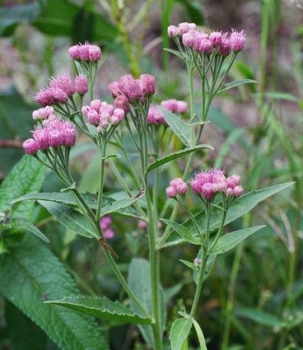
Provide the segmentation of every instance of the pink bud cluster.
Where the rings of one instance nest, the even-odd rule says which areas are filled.
[[[173,198],[177,196],[178,194],[183,195],[188,191],[188,187],[186,183],[180,178],[176,178],[171,181],[170,180],[170,185],[167,187],[166,192],[167,196],[171,198]]]
[[[135,79],[131,74],[126,74],[121,77],[118,81],[114,81],[109,84],[109,88],[114,98],[118,98],[120,96],[124,96],[129,102],[144,101],[145,97],[152,96],[155,92],[155,76],[148,74],[141,74],[139,79]]]
[[[188,106],[186,102],[184,101],[173,99],[169,99],[161,102],[161,106],[165,108],[174,113],[185,113],[187,110]],[[150,124],[160,125],[161,124],[167,125],[166,121],[163,114],[158,105],[152,105],[149,110],[147,117],[147,123]]]
[[[102,102],[97,99],[91,101],[90,105],[82,106],[82,113],[86,118],[88,123],[97,127],[97,132],[101,132],[110,126],[119,124],[125,117],[125,113],[123,109],[119,108],[116,108],[112,105],[106,102]]]
[[[228,196],[232,196],[237,197],[241,196],[243,192],[243,188],[240,184],[241,180],[239,175],[233,175],[226,177],[223,170],[217,169],[210,169],[212,170],[197,173],[194,178],[190,183],[192,190],[194,194],[200,195],[206,200],[211,200],[219,193],[224,194]]]
[[[86,61],[90,61],[94,62],[98,61],[102,58],[102,54],[101,50],[97,45],[93,45],[87,42],[84,44],[80,44],[72,46],[69,49],[69,53],[72,59],[75,60]]]
[[[69,73],[65,73],[51,79],[49,86],[38,91],[33,99],[43,106],[50,106],[62,103],[66,103],[73,94],[76,93],[83,95],[88,91],[88,83],[86,75],[79,75],[73,80]]]
[[[72,123],[68,121],[65,121],[57,117],[52,113],[48,118],[43,120],[41,125],[36,128],[32,133],[33,137],[24,141],[23,146],[26,154],[36,154],[39,150],[43,151],[48,149],[51,147],[56,148],[62,146],[66,147],[70,147],[75,144],[76,136],[76,132],[74,127]]]
[[[111,216],[106,216],[102,217],[99,223],[101,229],[102,229],[104,237],[107,239],[109,239],[113,238],[115,234],[113,230],[110,227],[111,223],[112,225],[112,220]]]
[[[239,52],[243,50],[245,45],[246,37],[243,30],[239,32],[233,29],[231,33],[223,33],[219,31],[214,31],[209,34],[197,29],[195,23],[188,23],[184,22],[186,23],[181,23],[177,26],[172,25],[168,27],[168,35],[173,38],[180,37],[184,46],[190,48],[195,51],[202,54],[211,54],[212,52],[216,52],[223,57],[228,56],[232,52]]]

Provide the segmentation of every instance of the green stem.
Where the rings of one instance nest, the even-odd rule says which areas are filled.
[[[95,220],[99,220],[101,216],[102,202],[104,183],[105,167],[106,147],[106,142],[103,140],[101,135],[99,135],[99,137],[98,144],[101,155],[100,173],[99,182],[99,186],[97,202],[97,208],[95,216]]]

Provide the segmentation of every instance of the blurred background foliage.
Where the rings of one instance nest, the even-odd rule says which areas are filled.
[[[234,350],[303,349],[303,291],[302,218],[303,200],[302,185],[303,163],[302,112],[303,104],[302,62],[303,2],[282,0],[135,0],[131,1],[123,0],[48,0],[32,1],[2,0],[0,10],[0,179],[3,180],[13,166],[23,156],[22,143],[33,127],[31,113],[38,106],[33,103],[32,97],[36,91],[46,85],[50,77],[74,69],[66,51],[71,44],[88,41],[101,45],[104,57],[96,86],[96,96],[109,101],[108,83],[129,72],[135,75],[145,72],[154,74],[157,78],[156,102],[169,98],[187,99],[186,72],[180,62],[162,49],[172,45],[167,36],[166,29],[168,25],[186,21],[196,23],[205,28],[228,31],[232,28],[244,29],[247,35],[247,47],[239,57],[231,73],[233,78],[257,79],[257,85],[246,85],[216,99],[204,142],[215,146],[214,152],[196,157],[193,170],[208,166],[224,167],[231,173],[240,173],[247,191],[286,181],[296,181],[293,189],[269,200],[241,221],[233,223],[233,228],[266,223],[267,227],[242,246],[220,258],[203,292],[203,301],[199,310],[202,329],[209,338],[209,349]],[[80,287],[87,293],[105,294],[113,298],[121,298],[119,287],[105,263],[98,247],[57,225],[42,208],[38,208],[36,222],[51,239],[50,249],[64,262]],[[28,319],[13,306],[0,298],[0,349],[56,349],[55,345]],[[190,272],[177,259],[192,260],[195,253],[190,247],[170,248],[163,256],[162,281],[176,293],[169,314],[175,317],[182,306],[188,307],[193,286]],[[144,231],[130,220],[123,219],[123,232],[121,226],[121,217],[114,218],[115,237],[112,244],[120,256],[121,270],[125,271],[131,256],[145,253]],[[95,191],[94,180],[98,164],[94,160],[95,148],[82,140],[74,150],[72,164],[74,175],[81,183],[83,191]],[[112,349],[145,349],[135,327],[112,327],[109,337]],[[60,189],[60,183],[49,173],[43,191],[55,191]],[[163,179],[163,190],[169,179]],[[198,345],[192,341],[191,349]],[[109,180],[116,185],[109,173]],[[165,201],[165,194],[159,201]]]

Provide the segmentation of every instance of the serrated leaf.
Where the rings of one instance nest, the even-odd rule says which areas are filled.
[[[161,219],[162,223],[163,222],[170,227],[180,235],[186,242],[196,245],[201,245],[202,243],[200,239],[194,235],[192,231],[183,225],[177,223],[173,221],[165,219]]]
[[[161,110],[163,114],[166,121],[170,127],[177,136],[186,147],[190,148],[193,146],[192,143],[192,128],[184,122],[182,120],[179,116],[162,107],[159,107]]]
[[[90,238],[99,238],[96,233],[90,225],[84,215],[70,207],[66,205],[48,201],[38,200],[39,204],[46,208],[50,214],[56,218],[59,222],[67,228],[73,230],[78,234],[85,237]]]
[[[42,299],[59,299],[64,295],[80,295],[72,279],[58,259],[38,240],[32,236],[27,235],[23,241],[13,246],[9,254],[2,255],[0,258],[0,293],[30,318],[58,345],[60,349],[69,350],[83,350],[108,349],[106,342],[94,320],[88,316],[79,314],[71,310],[50,304],[44,304]]]
[[[213,150],[213,147],[209,145],[203,144],[202,144],[192,148],[187,148],[185,149],[174,153],[159,159],[158,159],[152,163],[147,167],[147,173],[157,168],[162,165],[172,161],[173,160],[184,156],[191,153],[199,150],[206,149]]]
[[[261,226],[257,226],[243,229],[228,233],[219,238],[218,242],[217,243],[214,248],[209,251],[209,254],[215,255],[220,254],[222,254],[232,249],[237,245],[254,233],[265,227],[265,225],[259,225]]]
[[[40,189],[46,174],[46,167],[43,165],[32,156],[24,156],[15,166],[3,182],[0,188],[0,211],[4,212],[9,210],[11,206],[11,203],[14,199],[30,192],[35,192]],[[21,217],[30,220],[32,216],[32,212],[34,208],[34,202],[21,202],[13,208],[11,217]]]
[[[235,87],[240,86],[246,84],[256,84],[257,82],[257,81],[250,79],[243,79],[241,80],[236,80],[229,83],[225,84],[219,89],[218,93],[220,93],[226,91]]]
[[[169,336],[172,350],[181,350],[184,343],[188,337],[189,334],[193,324],[193,322],[192,318],[179,318],[174,321],[170,330],[170,334]]]
[[[137,314],[122,304],[118,302],[114,302],[105,297],[66,297],[60,300],[49,300],[44,303],[50,303],[66,307],[77,311],[81,313],[87,314],[101,319],[106,319],[120,323],[151,324],[151,319],[142,317]]]
[[[30,222],[24,219],[20,218],[12,218],[11,220],[10,218],[9,225],[10,229],[15,231],[22,232],[29,232],[33,234],[45,242],[48,243],[50,242],[48,238],[34,225]]]

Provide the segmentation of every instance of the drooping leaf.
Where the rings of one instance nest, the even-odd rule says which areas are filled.
[[[66,205],[48,201],[39,200],[38,202],[49,211],[49,213],[53,216],[62,224],[67,228],[73,230],[78,234],[85,237],[89,238],[93,238],[93,237],[98,239],[98,236],[87,220],[84,215],[70,207]]]
[[[254,233],[265,227],[264,225],[259,225],[261,226],[257,226],[243,229],[228,233],[219,238],[218,242],[217,243],[214,247],[215,248],[211,249],[209,253],[213,255],[222,254],[232,249],[237,245]]]
[[[24,156],[16,165],[5,179],[0,188],[0,211],[4,212],[10,210],[12,201],[16,198],[31,192],[35,192],[39,190],[45,177],[46,171],[45,167],[33,157],[29,156]],[[17,217],[30,220],[32,217],[32,212],[34,208],[34,202],[19,202],[18,205],[14,206],[12,212],[12,217]]]
[[[171,327],[169,336],[172,350],[182,350],[182,347],[188,336],[192,327],[193,323],[193,319],[191,317],[189,318],[179,318],[174,321]]]
[[[60,300],[49,300],[44,303],[50,303],[66,307],[77,311],[81,313],[87,314],[97,318],[110,320],[119,323],[151,324],[151,319],[142,317],[137,314],[122,304],[118,302],[114,302],[105,297],[88,297],[83,296],[79,297],[66,297]]]
[[[159,159],[158,159],[152,163],[147,167],[147,172],[149,172],[157,168],[162,165],[172,161],[173,160],[184,156],[191,153],[199,150],[206,149],[213,150],[213,147],[209,145],[204,145],[202,144],[192,148],[187,148],[185,149],[174,153]]]
[[[186,147],[190,148],[193,146],[192,141],[193,138],[192,133],[192,128],[184,122],[182,120],[179,116],[162,107],[160,107],[166,121],[170,127],[177,136]]]
[[[0,256],[0,293],[36,323],[61,349],[70,350],[83,350],[108,349],[106,342],[94,320],[88,316],[77,313],[71,310],[50,304],[44,304],[42,300],[49,299],[59,299],[67,295],[75,296],[80,295],[72,279],[58,259],[38,240],[34,236],[26,235],[23,241],[13,246],[10,253]]]

